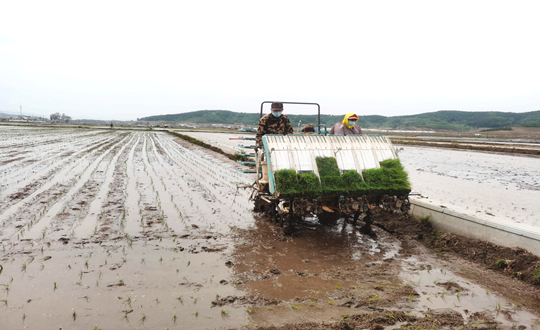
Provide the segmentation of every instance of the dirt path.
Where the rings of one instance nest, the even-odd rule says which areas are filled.
[[[537,286],[529,285],[466,260],[433,252],[410,234],[394,230],[390,233],[376,226],[377,238],[361,235],[356,228],[340,219],[336,222],[321,224],[315,219],[309,219],[291,236],[283,236],[278,228],[252,213],[248,190],[236,189],[236,184],[250,184],[253,177],[236,171],[236,165],[224,157],[207,152],[163,132],[109,131],[103,133],[72,130],[50,130],[21,145],[28,152],[18,153],[6,147],[0,150],[11,161],[0,165],[0,177],[4,183],[0,192],[0,239],[0,323],[3,329],[219,329],[273,326],[303,329],[351,327],[380,329],[414,326],[425,328],[507,328],[538,325],[539,303]],[[14,143],[30,132],[13,129],[0,134]],[[417,228],[409,219],[393,218],[395,227]],[[29,176],[39,173],[30,189],[23,173]],[[29,168],[11,168],[16,161]],[[41,161],[43,168],[31,167]]]

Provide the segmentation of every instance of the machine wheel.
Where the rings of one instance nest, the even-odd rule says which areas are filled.
[[[362,220],[366,223],[358,230],[362,233],[371,236],[376,236],[376,235],[371,226],[374,220],[373,219],[371,210],[368,209],[366,212],[366,216]]]

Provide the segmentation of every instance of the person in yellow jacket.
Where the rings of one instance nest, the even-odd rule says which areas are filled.
[[[356,135],[363,134],[361,129],[359,125],[357,125],[358,117],[355,113],[351,112],[346,114],[342,122],[339,122],[332,126],[330,133],[332,135]]]

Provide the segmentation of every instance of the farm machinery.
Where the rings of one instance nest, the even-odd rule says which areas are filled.
[[[317,103],[281,102],[285,104],[304,104],[318,106],[318,129],[314,134],[264,135],[262,139],[262,146],[255,146],[254,151],[256,180],[251,198],[255,204],[255,211],[265,213],[280,226],[292,227],[294,223],[306,217],[316,216],[320,219],[345,217],[352,220],[355,225],[359,218],[365,223],[359,230],[368,234],[373,233],[371,227],[374,212],[378,210],[385,212],[398,213],[406,212],[409,208],[408,196],[410,187],[406,173],[400,163],[392,143],[388,137],[377,135],[328,135],[326,127],[321,130],[320,115],[320,107]],[[272,102],[266,101],[261,104],[261,117],[264,104]]]

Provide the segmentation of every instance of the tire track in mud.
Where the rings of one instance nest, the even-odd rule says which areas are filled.
[[[134,137],[132,135],[129,141],[122,146],[118,146],[119,148],[118,152],[112,157],[107,166],[103,181],[99,184],[100,189],[97,195],[91,203],[85,218],[79,222],[75,222],[71,229],[71,231],[76,238],[85,238],[97,233],[98,231],[98,225],[102,224],[105,214],[107,216],[106,203],[112,203],[110,196],[113,191],[112,184],[116,177],[118,160],[123,155],[125,150],[133,141]],[[119,204],[123,206],[123,200],[121,200]],[[118,174],[123,175],[122,170]],[[83,200],[86,196],[82,196]],[[64,223],[63,227],[66,227]]]
[[[100,155],[84,169],[84,171],[80,174],[71,187],[49,210],[24,236],[25,238],[34,239],[44,236],[48,228],[48,227],[66,204],[84,185],[104,158],[112,151],[115,146],[121,144],[129,137],[123,135],[123,139],[110,146]]]
[[[52,178],[51,178],[32,193],[23,199],[12,205],[0,214],[0,220],[4,229],[3,233],[3,237],[9,237],[14,235],[15,228],[24,226],[31,227],[38,216],[42,216],[42,212],[50,206],[59,196],[65,192],[66,187],[72,186],[76,180],[77,174],[80,178],[80,172],[83,172],[96,157],[101,150],[116,143],[114,140],[107,143],[92,147],[86,154],[85,157],[81,157],[71,164],[60,171]],[[16,225],[9,229],[6,228],[6,224],[15,222],[19,219],[26,222],[22,224]],[[27,214],[33,214],[33,220],[28,221],[29,216]],[[119,140],[123,137],[118,135],[115,139]],[[45,203],[45,207],[40,206]],[[50,192],[45,195],[44,192]]]

